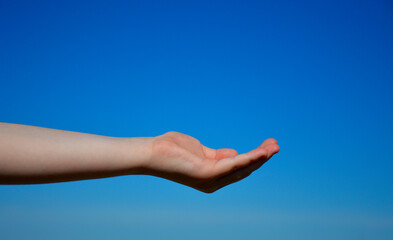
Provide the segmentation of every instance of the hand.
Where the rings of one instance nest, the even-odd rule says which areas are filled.
[[[196,139],[190,136],[176,132],[169,132],[155,138],[152,144],[152,154],[150,159],[146,162],[147,174],[165,178],[191,187],[206,193],[211,193],[225,186],[243,179],[260,167],[275,154],[280,150],[275,139],[267,139],[256,149],[240,155],[233,149],[220,149],[216,150],[204,146]]]

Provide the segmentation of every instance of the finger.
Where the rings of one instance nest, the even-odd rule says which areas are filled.
[[[238,155],[238,152],[236,150],[227,148],[218,149],[218,150],[213,149],[203,146],[203,150],[206,158],[219,160],[230,157],[234,157],[234,156]]]
[[[236,150],[227,148],[222,148],[224,149],[218,149],[216,153],[215,159],[218,160],[220,160],[226,158],[234,157],[238,155],[238,152]]]
[[[262,148],[266,150],[268,154],[269,159],[271,156],[272,158],[272,156],[280,151],[280,147],[275,143],[271,143],[273,144],[268,144],[263,146]]]
[[[263,161],[267,161],[268,159],[268,153],[265,149],[261,148],[259,148],[250,152],[242,154],[236,156],[223,159],[217,162],[214,168],[214,172],[216,176],[225,175],[238,169],[245,167],[258,160]]]
[[[278,144],[277,140],[273,138],[268,138],[270,139],[266,139],[259,147],[264,147],[271,144]]]

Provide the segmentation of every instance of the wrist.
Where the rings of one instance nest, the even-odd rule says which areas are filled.
[[[116,138],[118,143],[118,148],[121,153],[120,161],[121,161],[123,166],[125,175],[140,174],[146,174],[150,160],[151,160],[154,137],[131,137],[127,138]]]

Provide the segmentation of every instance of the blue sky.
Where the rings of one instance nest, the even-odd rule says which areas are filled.
[[[264,139],[272,137],[278,140],[282,150],[249,178],[208,195],[166,180],[147,176],[132,176],[66,183],[26,186],[0,186],[0,239],[128,239],[132,237],[142,239],[200,239],[204,238],[233,239],[387,239],[393,239],[393,43],[393,5],[391,1],[170,1],[0,1],[0,121],[32,125],[120,137],[155,136],[170,131],[178,131],[194,136],[207,146],[216,148],[231,147],[243,153],[257,147]]]

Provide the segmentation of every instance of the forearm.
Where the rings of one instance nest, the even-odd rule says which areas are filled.
[[[21,184],[44,183],[88,179],[108,177],[130,174],[139,174],[143,173],[144,164],[151,154],[151,149],[149,143],[151,138],[118,138],[44,128],[22,125],[4,123],[0,123],[0,184]]]

